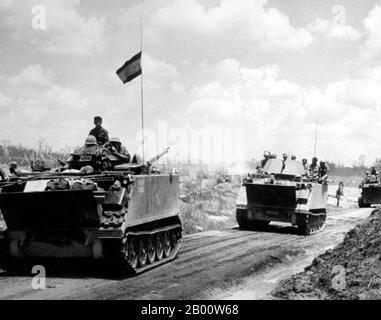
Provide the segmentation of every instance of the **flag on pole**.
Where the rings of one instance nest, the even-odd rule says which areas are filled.
[[[132,80],[138,76],[142,73],[141,62],[141,57],[142,53],[140,52],[137,54],[129,60],[121,67],[116,71],[117,74],[124,84]]]

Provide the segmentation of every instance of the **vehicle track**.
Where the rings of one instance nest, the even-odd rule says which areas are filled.
[[[295,263],[312,252],[331,247],[337,244],[343,239],[345,232],[349,231],[354,225],[362,221],[371,213],[372,209],[351,209],[328,214],[326,227],[323,231],[306,237],[299,235],[294,228],[283,224],[271,225],[263,231],[242,231],[235,228],[218,231],[211,231],[185,236],[182,242],[182,248],[178,256],[174,261],[135,277],[123,278],[118,278],[107,275],[101,267],[96,267],[90,262],[60,264],[53,266],[47,266],[47,290],[33,290],[31,286],[32,275],[18,275],[0,274],[0,299],[210,299],[216,299],[227,296],[247,283],[248,279],[255,278],[259,279],[274,270]]]

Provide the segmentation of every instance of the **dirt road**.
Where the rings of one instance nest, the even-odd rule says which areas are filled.
[[[212,231],[195,234],[184,237],[181,251],[177,259],[173,262],[136,277],[119,279],[108,278],[90,264],[68,264],[47,268],[46,290],[34,290],[31,285],[33,275],[13,276],[4,273],[0,274],[0,299],[224,299],[254,299],[263,298],[269,290],[269,286],[263,287],[265,281],[271,282],[303,267],[315,256],[341,242],[345,233],[358,223],[364,220],[371,213],[372,209],[349,209],[329,213],[326,226],[323,231],[308,237],[298,235],[295,230],[287,225],[272,225],[264,232],[241,231],[236,228],[219,231]]]

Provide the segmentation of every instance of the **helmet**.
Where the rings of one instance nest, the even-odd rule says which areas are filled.
[[[121,142],[119,138],[115,137],[114,137],[110,139],[109,142],[120,143],[121,145]]]
[[[288,156],[287,153],[283,153],[283,157],[287,157]]]
[[[16,161],[12,161],[9,163],[9,167],[17,167],[18,166]]]
[[[97,145],[97,141],[95,136],[91,135],[90,135],[86,138],[85,143],[87,145]]]
[[[305,157],[304,159],[303,157],[302,162],[306,162],[307,164],[308,161]]]
[[[313,161],[318,161],[318,158],[317,157],[313,157],[312,160]]]
[[[270,152],[266,151],[265,151],[263,155],[265,157],[269,157],[270,156]]]
[[[80,169],[80,171],[81,173],[90,174],[94,172],[94,168],[92,166],[88,165],[89,166],[85,166]]]
[[[292,160],[296,160],[296,156],[294,155],[292,155],[291,158]]]

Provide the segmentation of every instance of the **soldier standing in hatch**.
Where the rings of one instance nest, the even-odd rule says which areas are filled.
[[[102,150],[101,146],[99,146],[95,137],[95,136],[90,135],[86,138],[85,142],[85,146],[81,147],[74,151],[74,155],[77,156],[87,155],[91,155],[98,159],[100,158],[102,154]],[[74,158],[72,154],[68,160],[67,159],[67,163],[62,169],[64,170],[73,168],[74,160]]]
[[[303,166],[305,171],[306,171],[307,174],[309,169],[308,163],[308,160],[305,158],[303,158],[302,161]]]
[[[263,157],[265,158],[263,159],[262,159],[260,163],[260,167],[263,169],[269,159],[270,153],[271,152],[265,151]]]
[[[329,167],[328,166],[326,162],[327,161],[320,161],[320,165],[318,169],[318,172],[319,182],[325,182],[327,180],[328,176]]]
[[[309,175],[314,178],[315,177],[317,176],[318,172],[318,158],[314,157],[312,158],[312,162],[309,167]]]
[[[5,180],[9,177],[8,176],[6,172],[3,167],[0,166],[0,180]]]
[[[282,164],[283,162],[282,167],[282,172],[285,168],[286,162],[288,160],[288,156],[287,153],[283,153],[283,157]]]
[[[102,118],[99,116],[95,116],[94,119],[94,123],[95,127],[94,128],[90,130],[89,135],[94,136],[95,136],[96,139],[98,144],[101,145],[102,145],[106,144],[109,140],[109,138],[108,131],[102,127]]]
[[[127,150],[125,146],[123,146],[119,138],[115,137],[113,138],[111,138],[109,142],[110,147],[110,151],[119,159],[121,163],[129,163],[131,159],[131,157]]]

